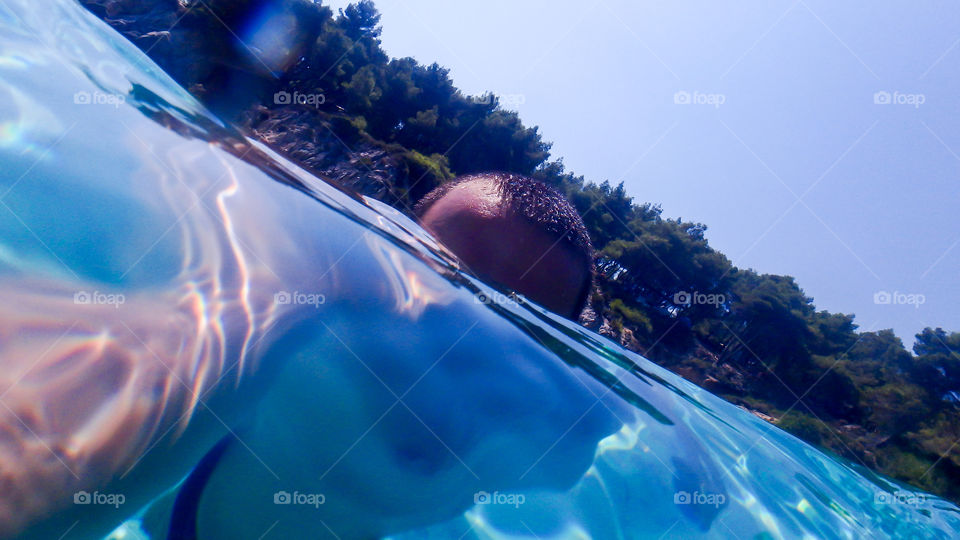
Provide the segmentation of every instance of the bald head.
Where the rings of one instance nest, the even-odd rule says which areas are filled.
[[[585,304],[592,280],[592,248],[585,228],[577,212],[563,196],[541,183],[521,176],[504,174],[485,174],[466,177],[439,187],[429,194],[417,205],[416,212],[424,227],[455,253],[469,269],[483,278],[503,285],[559,314],[575,319]]]

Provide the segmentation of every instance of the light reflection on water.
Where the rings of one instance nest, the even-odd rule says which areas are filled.
[[[249,443],[249,455],[280,481],[305,482],[328,495],[322,516],[347,515],[344,538],[359,521],[380,519],[396,538],[465,538],[822,537],[852,538],[877,534],[951,537],[960,527],[956,506],[924,496],[822,453],[597,335],[522,302],[477,302],[476,293],[493,291],[464,274],[416,224],[379,203],[349,196],[310,176],[211,116],[131,46],[69,2],[8,2],[0,6],[0,357],[0,469],[8,498],[0,510],[0,523],[13,524],[31,512],[50,517],[30,534],[57,537],[72,524],[71,535],[100,535],[173,486],[212,445],[230,431]],[[301,422],[307,432],[298,448],[275,448],[247,436],[268,423]],[[126,494],[126,505],[116,509],[71,505],[73,493],[98,489]],[[304,400],[296,412],[271,406],[287,394]],[[276,532],[296,532],[303,523],[288,519]],[[134,518],[123,530],[132,536],[140,523]]]

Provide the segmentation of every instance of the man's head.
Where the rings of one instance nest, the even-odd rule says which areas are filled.
[[[463,177],[439,187],[428,194],[417,204],[415,211],[423,226],[454,252],[469,269],[483,277],[500,283],[560,314],[575,319],[584,307],[591,288],[593,251],[587,231],[578,213],[566,199],[552,188],[526,177],[503,173],[488,173]]]

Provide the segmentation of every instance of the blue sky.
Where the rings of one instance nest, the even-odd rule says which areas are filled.
[[[762,272],[793,275],[820,309],[854,314],[864,331],[893,327],[908,345],[924,325],[960,331],[960,92],[960,5],[950,2],[832,2],[817,0],[774,2],[641,2],[630,0],[448,2],[436,0],[381,0],[384,48],[392,56],[412,56],[424,63],[437,62],[450,69],[456,85],[468,93],[497,92],[530,125],[537,125],[570,170],[596,181],[624,182],[634,199],[662,204],[665,216],[707,223],[709,242],[740,266]],[[327,2],[336,9],[348,2]]]

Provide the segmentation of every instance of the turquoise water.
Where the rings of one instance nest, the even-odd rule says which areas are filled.
[[[0,493],[0,536],[99,538],[114,530],[113,538],[161,537],[173,492],[195,462],[226,434],[238,440],[203,496],[209,518],[243,523],[242,537],[543,538],[783,538],[954,537],[960,532],[958,508],[822,452],[583,328],[491,289],[468,276],[414,223],[377,202],[347,196],[242,136],[206,111],[125,40],[71,2],[5,2],[0,4]]]

